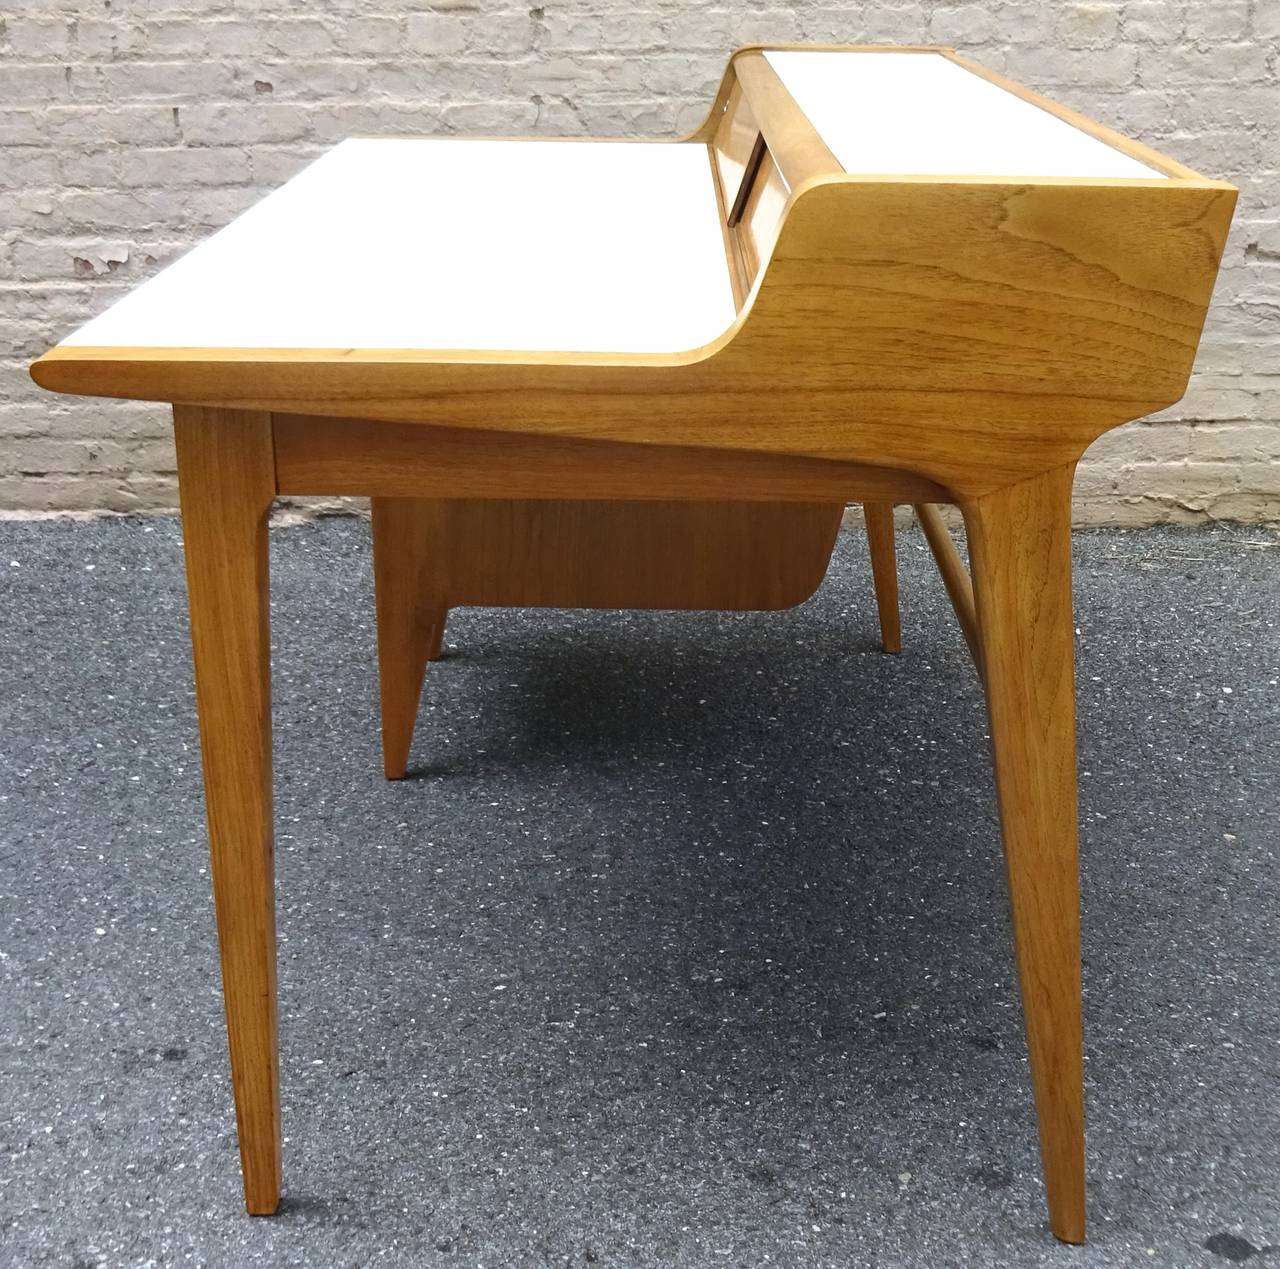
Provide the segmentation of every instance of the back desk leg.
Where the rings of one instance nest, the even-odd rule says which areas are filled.
[[[267,414],[176,406],[175,429],[212,877],[245,1200],[249,1213],[267,1216],[277,1209],[281,1186],[281,1125],[278,1070],[268,602],[267,520],[275,488],[270,418]]]
[[[886,502],[866,502],[863,509],[880,622],[882,647],[885,653],[898,654],[901,649],[900,615],[893,513],[893,504]]]
[[[1085,1213],[1077,809],[1071,577],[1071,487],[1074,467],[1063,467],[964,505],[1014,929],[1051,1227],[1057,1237],[1068,1242],[1084,1241]]]
[[[416,499],[374,497],[371,504],[384,772],[387,779],[399,779],[405,776],[427,663],[439,656],[448,612],[432,573],[432,502]]]

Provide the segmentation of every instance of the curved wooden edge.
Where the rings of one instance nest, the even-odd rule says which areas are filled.
[[[909,471],[956,496],[974,497],[1076,460],[1106,430],[1173,404],[1185,391],[1235,201],[1231,186],[1166,180],[1077,182],[868,180],[821,173],[792,190],[771,256],[734,323],[717,340],[687,353],[657,355],[489,352],[443,350],[56,348],[30,367],[35,382],[53,390],[314,416],[333,416],[657,447],[688,447],[828,460]],[[913,502],[943,500],[898,490],[893,496]]]
[[[201,349],[178,362],[179,350],[56,349],[31,368],[36,381],[55,389],[316,416],[326,415],[620,443],[766,453],[898,468],[963,496],[975,496],[1076,460],[1106,430],[1170,405],[1185,391],[1235,200],[1234,191],[1143,182],[1135,186],[1085,185],[852,183],[821,176],[794,193],[770,259],[743,313],[720,341],[692,354],[661,359],[494,355],[471,361],[440,351]]]
[[[752,50],[736,54],[733,62],[737,77],[771,156],[792,191],[806,182],[825,176],[844,176],[844,169],[789,92],[762,52]]]
[[[678,139],[682,141],[710,142],[737,77],[737,60],[751,54],[773,51],[854,51],[869,52],[892,51],[908,53],[949,53],[954,51],[950,46],[898,45],[877,43],[861,44],[845,44],[783,42],[779,43],[750,43],[736,46],[729,55],[715,96],[702,123],[696,128]]]

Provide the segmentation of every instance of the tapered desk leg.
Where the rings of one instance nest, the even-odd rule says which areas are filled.
[[[405,776],[427,662],[439,656],[448,610],[433,586],[429,502],[404,498],[373,498],[371,502],[384,773],[389,780]]]
[[[272,810],[267,521],[275,486],[270,420],[267,414],[175,406],[175,428],[212,876],[246,1208],[252,1214],[271,1215],[279,1204],[281,1182],[281,1122],[279,1096]]]
[[[901,648],[900,617],[893,512],[893,504],[884,502],[867,502],[863,508],[881,629],[882,647],[886,653],[899,653]]]
[[[1084,1241],[1085,1213],[1077,811],[1070,534],[1072,467],[1065,467],[984,497],[965,508],[1015,937],[1051,1225],[1056,1237],[1068,1242]]]

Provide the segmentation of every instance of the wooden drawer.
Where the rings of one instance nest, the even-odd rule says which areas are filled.
[[[725,219],[726,241],[736,301],[740,308],[769,260],[791,190],[809,179],[840,174],[844,171],[791,97],[761,51],[751,50],[739,54],[733,61],[733,82],[711,138],[711,155]]]
[[[740,84],[735,82],[728,99],[725,111],[718,124],[712,143],[712,152],[726,213],[732,208],[742,183],[743,176],[760,132]]]
[[[789,188],[767,145],[741,84],[735,82],[712,140],[711,151],[726,224],[726,236],[736,301],[741,307],[773,248]]]

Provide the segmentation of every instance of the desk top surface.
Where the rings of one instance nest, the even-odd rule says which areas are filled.
[[[696,348],[724,333],[736,317],[715,190],[705,146],[672,143],[423,139],[357,139],[341,143],[278,190],[63,341],[65,347],[174,347],[497,349],[662,353]]]
[[[698,349],[720,337],[737,318],[721,209],[706,145],[663,142],[383,138],[346,140],[219,232],[62,341],[64,349],[347,349],[665,355]],[[848,174],[882,176],[1138,178],[1163,180],[1161,172],[936,51],[773,51],[764,54],[784,87]]]
[[[880,51],[774,50],[765,55],[788,91],[848,173],[895,175],[1072,177],[1085,179],[1113,177],[1163,179],[1162,173],[937,52]]]

